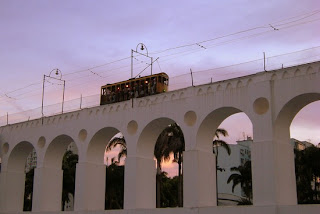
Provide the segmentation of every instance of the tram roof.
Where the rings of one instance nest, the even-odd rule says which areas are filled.
[[[151,75],[141,77],[137,78],[133,78],[123,81],[109,84],[103,85],[102,88],[108,87],[110,86],[117,85],[121,84],[119,85],[129,82],[136,81],[148,78],[150,78],[158,76],[165,76],[167,78],[169,77],[166,73],[162,72],[160,73],[159,73]]]

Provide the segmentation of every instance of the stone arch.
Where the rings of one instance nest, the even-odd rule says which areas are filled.
[[[244,113],[248,117],[252,124],[252,118],[250,118],[249,114],[241,110],[237,107],[231,106],[226,107],[222,107],[206,113],[204,119],[200,123],[198,130],[196,130],[196,140],[195,151],[201,156],[205,158],[199,161],[200,165],[205,165],[205,169],[200,170],[208,178],[205,182],[212,181],[208,186],[212,186],[205,191],[217,197],[210,198],[206,199],[213,201],[215,205],[217,201],[221,202],[221,199],[217,198],[219,194],[223,193],[221,189],[218,189],[218,186],[222,186],[225,190],[229,188],[221,183],[221,178],[225,176],[227,180],[230,174],[231,176],[230,168],[225,168],[225,170],[219,171],[214,170],[210,173],[209,169],[216,169],[217,166],[218,156],[213,154],[213,144],[212,144],[216,131],[222,123],[224,121],[231,116],[238,113]],[[240,166],[245,159],[239,155],[238,161],[233,163],[239,165],[232,165],[234,166]],[[225,156],[220,156],[228,153],[224,150],[219,150],[220,158]],[[238,155],[233,152],[238,150],[232,150],[233,146],[231,149],[231,155],[235,155],[234,158]],[[240,187],[237,186],[235,189],[238,194],[241,192]],[[237,149],[244,148],[238,144]],[[218,148],[217,146],[215,152],[218,153]],[[226,129],[230,135],[231,131]],[[220,166],[225,167],[222,162]],[[219,183],[216,179],[220,179],[220,183]]]
[[[114,136],[121,131],[116,128],[112,127],[105,127],[96,132],[91,139],[88,146],[86,153],[86,158],[87,162],[98,164],[104,164],[104,154],[106,146],[113,136]]]
[[[202,122],[201,122],[196,135],[196,150],[205,151],[212,151],[212,140],[214,136],[214,132],[225,119],[234,114],[242,112],[241,110],[235,107],[222,107],[211,112],[204,118]],[[249,117],[249,114],[244,113],[248,116],[251,121],[253,120]]]
[[[136,152],[138,157],[153,158],[154,148],[157,139],[161,132],[170,124],[174,123],[175,121],[169,118],[159,118],[152,121],[145,126],[142,131],[139,137],[137,144],[137,150]]]
[[[184,98],[184,92],[181,92],[179,96],[179,100],[180,99]]]
[[[162,102],[166,102],[168,99],[166,95],[165,94],[162,98]]]
[[[230,83],[228,83],[226,87],[226,90],[228,90],[232,89],[232,84]]]
[[[49,145],[45,153],[44,160],[44,166],[46,167],[58,169],[61,169],[62,165],[62,159],[65,152],[70,144],[70,143],[75,142],[72,137],[62,134],[64,135],[60,135],[54,138]],[[77,150],[78,148],[76,144]]]
[[[313,102],[320,100],[320,93],[306,93],[294,97],[287,102],[283,106],[280,111],[277,115],[274,124],[273,129],[274,135],[273,137],[274,145],[277,149],[276,158],[277,162],[277,166],[280,173],[275,176],[280,177],[278,186],[281,187],[281,191],[279,193],[281,199],[280,203],[291,204],[297,204],[296,178],[295,174],[294,155],[293,147],[290,143],[290,127],[293,120],[299,111],[307,105]]]
[[[243,84],[241,80],[240,79],[237,83],[237,86],[235,87],[239,88],[243,86]]]
[[[22,141],[15,146],[10,153],[8,158],[7,169],[5,172],[7,177],[6,181],[7,181],[5,189],[0,191],[4,191],[6,196],[4,204],[4,209],[8,211],[12,211],[21,212],[23,209],[24,202],[25,180],[25,166],[27,158],[30,153],[35,148],[31,143],[26,141]]]
[[[109,142],[114,136],[120,132],[120,130],[114,127],[104,127],[96,132],[93,136],[89,142],[85,157],[86,162],[80,163],[83,170],[82,176],[86,178],[85,187],[87,191],[76,193],[76,197],[78,196],[82,199],[77,202],[76,200],[76,207],[80,207],[87,203],[89,207],[91,207],[97,210],[105,210],[105,196],[107,192],[106,179],[106,166],[104,162],[104,158],[106,147]],[[93,172],[94,176],[91,175]]]
[[[213,93],[213,90],[211,86],[210,85],[207,89],[207,94]]]
[[[7,169],[8,167],[8,171],[15,171],[17,172],[24,171],[25,167],[25,163],[28,156],[30,152],[34,149],[33,145],[29,142],[25,141],[18,143],[12,150],[9,155]]]
[[[65,134],[61,134],[53,139],[48,146],[45,152],[43,160],[43,167],[36,169],[35,174],[35,197],[34,199],[36,203],[34,207],[35,211],[61,211],[62,207],[62,200],[63,178],[63,171],[62,167],[63,157],[66,152],[69,145],[75,142],[73,138]],[[79,152],[78,146],[75,144],[75,150]],[[77,182],[77,177],[75,174],[75,179]],[[76,172],[77,175],[77,169]],[[50,192],[50,194],[47,193]]]
[[[216,89],[216,91],[220,91],[224,89],[222,87],[221,84],[219,84]]]
[[[172,94],[171,97],[171,101],[175,100],[176,98],[176,94]]]
[[[274,72],[271,77],[272,82],[273,81],[277,79],[277,76]]]
[[[162,117],[153,120],[146,125],[142,130],[140,135],[138,139],[136,151],[136,157],[132,157],[130,162],[128,161],[129,165],[134,164],[134,171],[137,177],[138,182],[134,183],[127,178],[127,185],[131,184],[135,185],[137,190],[144,189],[144,192],[139,191],[135,193],[135,197],[138,202],[143,204],[144,208],[155,208],[156,206],[156,162],[153,157],[154,157],[154,153],[156,142],[159,136],[163,130],[171,124],[175,122],[174,120],[166,117]],[[128,195],[132,193],[127,192]]]
[[[198,88],[197,95],[202,95],[203,94],[203,90],[200,88],[199,90]]]
[[[282,79],[290,78],[289,77],[290,75],[288,71],[284,71],[282,75]]]
[[[296,115],[302,108],[311,103],[320,100],[320,93],[305,93],[307,94],[302,94],[295,97],[288,101],[282,108],[278,114],[275,121],[274,131],[275,135],[275,138],[281,141],[282,140],[288,140],[290,137],[290,126],[292,121]]]
[[[314,73],[314,71],[312,67],[310,65],[307,69],[306,74],[307,72],[307,75]]]
[[[295,78],[297,76],[301,76],[302,75],[302,71],[301,73],[300,69],[297,69],[294,73]]]

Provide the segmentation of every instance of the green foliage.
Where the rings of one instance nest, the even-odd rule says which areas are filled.
[[[118,155],[118,162],[120,162],[120,160],[122,157],[126,157],[127,155],[127,151],[126,142],[123,136],[119,136],[121,137],[116,137],[112,138],[110,142],[108,144],[106,148],[106,152],[108,152],[112,150],[114,148],[118,146],[120,146],[120,151]]]
[[[243,191],[247,199],[247,200],[251,202],[252,198],[252,180],[251,165],[251,161],[247,161],[243,166],[233,167],[232,166],[231,171],[233,171],[237,172],[230,175],[227,181],[227,183],[233,182],[232,188],[232,192],[234,192],[234,188],[238,185],[240,184]]]
[[[221,140],[220,141],[220,136],[224,136],[224,137],[228,136],[228,132],[225,129],[219,128],[215,131],[214,139],[215,138],[212,143],[213,147],[213,153],[217,155],[218,157],[218,147],[222,146],[227,152],[229,156],[231,154],[231,150],[229,146],[225,141]]]
[[[162,177],[161,173],[161,161],[164,160],[168,161],[170,158],[170,154],[173,154],[174,158],[174,162],[178,163],[178,194],[175,195],[178,197],[178,206],[181,207],[183,206],[183,183],[182,170],[183,152],[185,149],[185,143],[183,133],[181,129],[177,123],[173,123],[164,129],[159,136],[156,142],[154,151],[154,155],[157,160],[157,174],[156,178],[157,184],[157,207],[163,207],[162,200],[164,200],[162,194],[162,190],[163,182],[161,178]]]
[[[64,209],[64,206],[66,202],[69,202],[69,194],[71,194],[74,198],[75,186],[75,179],[76,165],[78,162],[78,155],[73,153],[72,151],[66,151],[66,152],[63,157],[62,165],[63,173],[63,181],[62,200],[62,209]]]
[[[320,191],[316,189],[319,188],[320,183],[316,180],[320,178],[320,148],[318,148],[313,146],[301,151],[295,150],[295,168],[296,176],[297,192],[298,204],[320,204]]]
[[[23,211],[31,211],[32,209],[32,202],[33,190],[34,172],[34,168],[32,169],[26,173],[25,184],[24,204]]]
[[[112,165],[106,167],[106,187],[105,204],[105,208],[106,210],[113,209],[123,209],[124,191],[124,166],[120,166],[115,163],[110,164]]]
[[[161,180],[162,184],[160,201],[161,205],[160,207],[162,208],[169,207],[177,207],[179,206],[178,195],[178,190],[179,180],[178,176],[176,176],[172,178],[167,177],[167,173],[166,172],[162,172],[161,175]]]

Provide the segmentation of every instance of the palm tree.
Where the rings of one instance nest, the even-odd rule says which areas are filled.
[[[213,143],[213,153],[217,155],[215,156],[218,156],[218,147],[222,146],[227,152],[229,156],[231,154],[231,150],[229,146],[225,141],[221,140],[220,141],[220,136],[226,137],[228,136],[228,132],[224,129],[222,128],[218,128],[215,132]]]
[[[227,183],[233,182],[232,188],[232,192],[234,192],[234,188],[238,185],[240,184],[243,191],[249,202],[250,201],[251,203],[252,195],[252,182],[251,165],[251,161],[247,161],[244,165],[241,165],[237,167],[233,167],[229,170],[234,171],[239,173],[234,173],[230,175],[227,181]]]
[[[216,184],[217,192],[216,190],[217,198],[217,205],[218,203],[218,169],[220,172],[224,171],[224,169],[220,167],[219,168],[218,161],[219,148],[220,146],[223,147],[227,152],[229,156],[231,154],[231,150],[229,146],[225,141],[221,140],[220,141],[220,136],[224,136],[224,137],[228,136],[228,132],[225,129],[221,128],[217,128],[214,135],[214,139],[212,143],[213,147],[213,152],[216,156],[215,155],[216,161]]]
[[[299,150],[295,149],[295,165],[297,192],[298,203],[301,204],[320,203],[319,197],[320,193],[318,189],[319,182],[317,182],[320,176],[320,148],[315,147],[314,145],[303,150]]]
[[[118,146],[120,146],[120,151],[117,158],[118,158],[118,163],[120,163],[120,159],[127,156],[127,151],[126,142],[124,138],[125,137],[121,135],[120,137],[113,137],[107,145],[106,150],[106,152],[108,152],[112,150],[114,148]]]
[[[169,151],[173,153],[174,157],[173,161],[177,163],[178,165],[178,203],[179,207],[183,207],[183,181],[182,170],[183,152],[185,149],[185,143],[183,133],[181,129],[177,123],[176,123],[169,125],[164,131],[166,132],[168,137],[168,141]]]
[[[166,161],[170,160],[170,154],[171,152],[168,145],[168,133],[164,130],[159,136],[156,142],[154,151],[154,155],[156,159],[157,163],[156,183],[156,207],[159,208],[161,207],[160,199],[161,191],[161,173],[162,171],[161,166],[161,162],[162,160]]]
[[[63,175],[63,182],[62,201],[62,210],[64,210],[64,207],[65,203],[70,201],[69,195],[71,194],[74,198],[75,188],[75,179],[76,165],[78,162],[78,155],[73,153],[73,152],[69,150],[64,154],[62,163]]]
[[[182,131],[178,124],[175,123],[171,124],[162,131],[157,139],[155,146],[154,152],[154,156],[157,162],[157,171],[156,180],[157,188],[156,186],[157,192],[157,199],[156,203],[157,207],[161,207],[160,199],[161,191],[161,176],[162,172],[161,161],[170,161],[170,154],[174,154],[174,162],[178,163],[178,198],[179,206],[183,207],[183,194],[182,187],[183,189],[182,166],[182,154],[185,147],[185,143]],[[107,152],[112,150],[114,148],[119,145],[120,147],[120,151],[118,155],[118,161],[119,163],[121,158],[127,156],[127,151],[126,142],[123,136],[115,137],[111,139],[106,148]]]
[[[32,209],[32,202],[33,190],[34,172],[34,168],[31,169],[31,170],[26,173],[25,184],[24,200],[24,204],[23,211],[31,211]]]

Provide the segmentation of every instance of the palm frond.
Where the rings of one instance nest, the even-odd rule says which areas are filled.
[[[118,145],[120,145],[121,148],[126,148],[126,142],[123,136],[119,137],[115,137],[111,139],[106,148],[106,151],[110,151]]]
[[[229,135],[228,134],[227,130],[226,130],[222,128],[218,128],[215,132],[215,136],[218,140],[220,138],[220,134],[221,135],[225,137]]]

